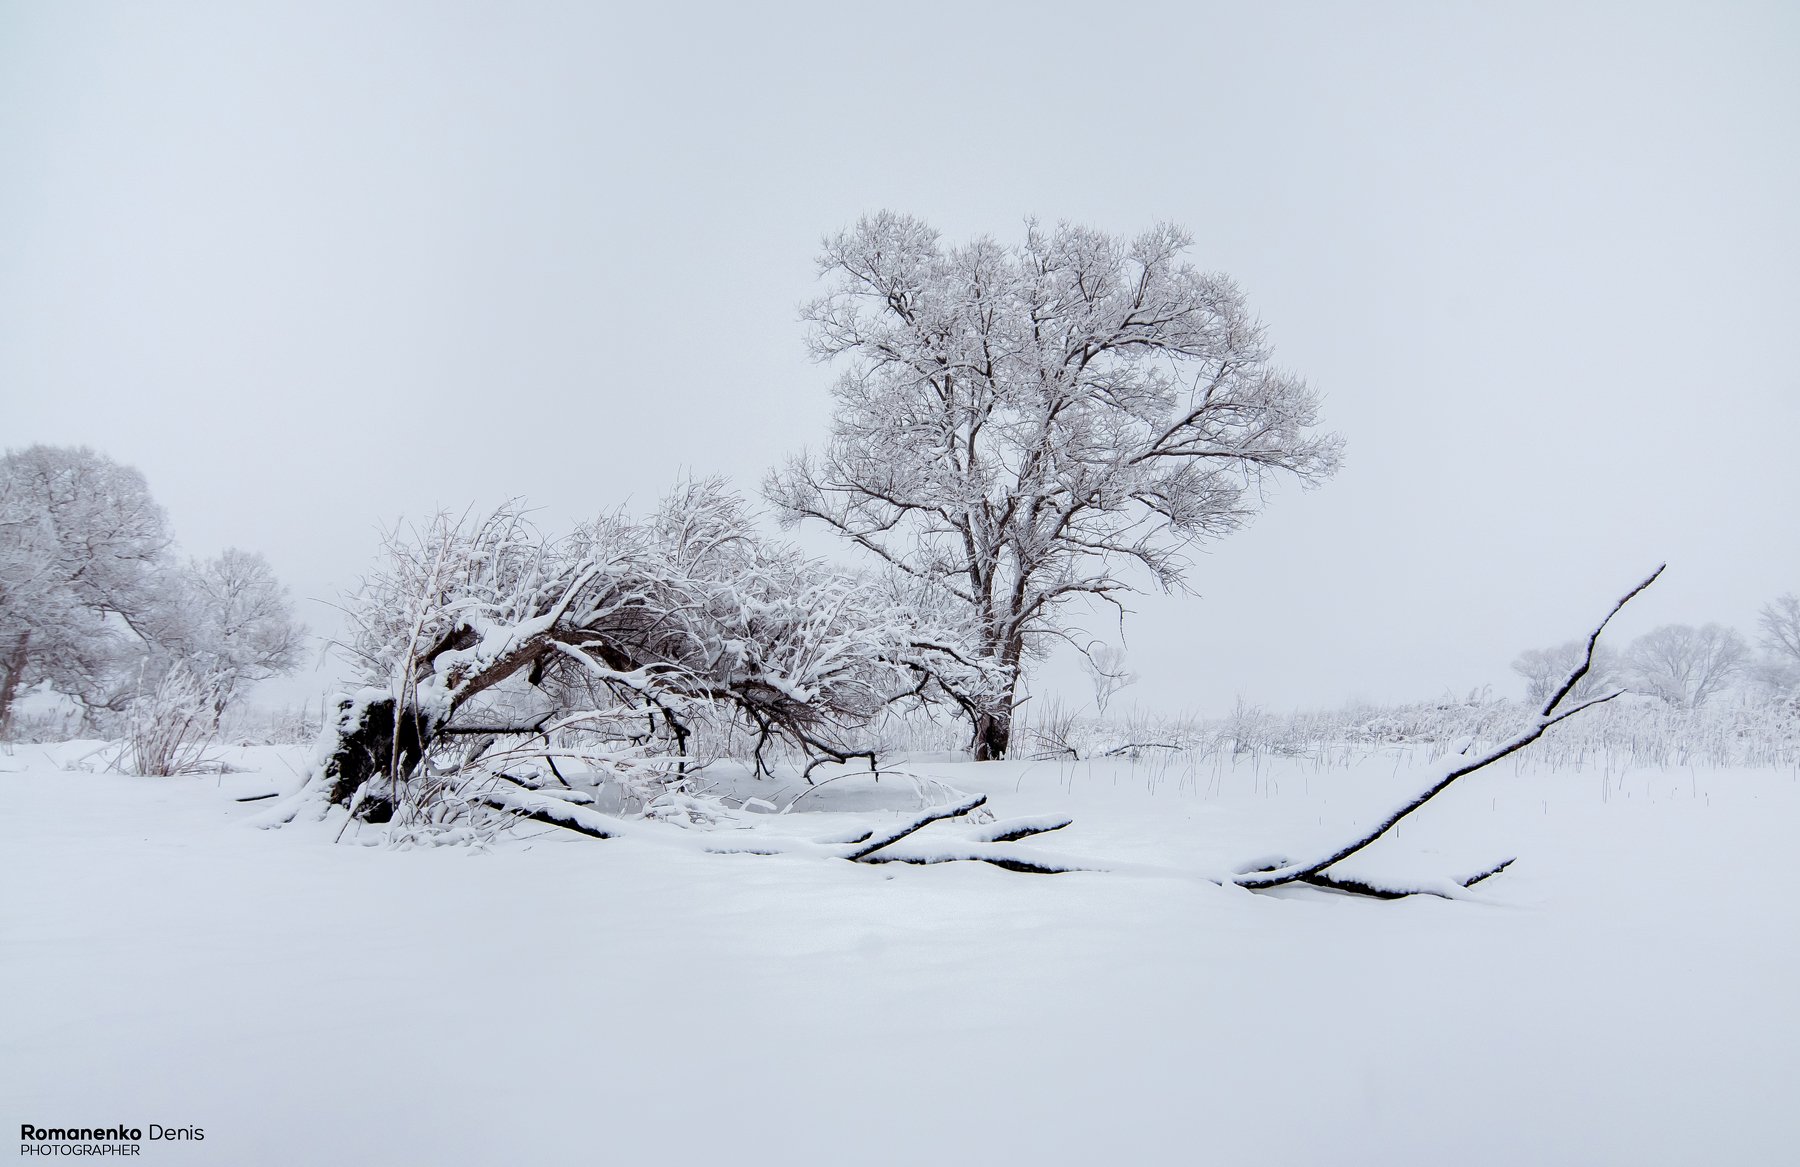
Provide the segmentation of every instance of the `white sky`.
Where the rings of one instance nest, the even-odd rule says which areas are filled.
[[[1282,491],[1254,527],[1201,555],[1192,598],[1144,598],[1126,632],[1141,683],[1120,700],[1218,713],[1237,695],[1278,708],[1515,687],[1507,665],[1520,649],[1569,639],[1661,558],[1672,568],[1620,630],[1719,619],[1749,632],[1761,603],[1800,586],[1800,341],[1800,5],[1458,4],[881,5],[34,3],[0,1],[0,446],[85,443],[144,471],[187,551],[262,550],[299,597],[333,597],[369,563],[381,523],[519,494],[543,507],[547,526],[660,494],[682,470],[725,473],[752,492],[768,465],[826,433],[830,371],[807,362],[798,317],[820,236],[883,206],[923,217],[957,240],[983,231],[1013,241],[1027,213],[1132,233],[1164,218],[1195,232],[1194,262],[1234,274],[1268,324],[1281,358],[1325,393],[1328,423],[1349,439],[1347,468],[1318,492]]]

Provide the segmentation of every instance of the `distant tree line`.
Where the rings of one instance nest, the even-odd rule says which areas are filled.
[[[1584,694],[1622,688],[1654,697],[1681,709],[1698,709],[1730,691],[1785,694],[1800,691],[1800,595],[1788,593],[1764,605],[1759,615],[1756,645],[1734,629],[1717,623],[1663,625],[1637,638],[1621,653],[1598,651],[1581,685]],[[1513,662],[1512,669],[1525,680],[1527,701],[1540,702],[1581,656],[1584,644],[1573,641],[1553,647],[1525,651]]]

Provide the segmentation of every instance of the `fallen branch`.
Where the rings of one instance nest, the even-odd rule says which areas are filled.
[[[1624,605],[1652,584],[1664,570],[1664,564],[1619,599],[1588,638],[1583,660],[1574,668],[1527,729],[1485,753],[1451,769],[1430,786],[1384,818],[1376,827],[1327,855],[1304,863],[1290,863],[1237,875],[1235,883],[1250,890],[1263,890],[1296,882],[1319,883],[1317,878],[1328,868],[1366,848],[1450,786],[1455,781],[1508,756],[1538,740],[1550,727],[1576,714],[1622,695],[1622,689],[1565,709],[1559,708],[1590,669],[1599,636]],[[1497,868],[1478,877],[1483,879],[1497,872]],[[1331,882],[1342,884],[1353,882],[1334,878]]]
[[[1466,889],[1504,871],[1515,862],[1515,858],[1509,858],[1479,873],[1460,880],[1461,886]]]
[[[552,714],[546,714],[534,723],[527,725],[456,725],[446,726],[438,731],[439,736],[478,736],[482,735],[505,736],[535,736],[543,733],[544,727],[551,719]]]
[[[468,794],[472,801],[547,825],[563,828],[596,839],[616,838],[621,833],[606,816],[562,799],[532,791],[511,782],[497,782]]]
[[[928,865],[964,861],[981,862],[1012,871],[1031,874],[1058,874],[1099,869],[1072,861],[999,846],[952,841],[937,847],[899,847],[872,856],[862,861],[870,863],[897,863]]]
[[[1449,887],[1409,886],[1380,883],[1370,880],[1324,872],[1305,877],[1297,881],[1330,890],[1381,899],[1398,899],[1416,895],[1428,895],[1446,899],[1455,898],[1454,891],[1465,890],[1505,869],[1513,863],[1514,859],[1508,859],[1475,875],[1452,881]]]
[[[925,812],[897,829],[872,837],[841,857],[853,861],[863,861],[876,852],[888,847],[930,824],[944,819],[962,817],[984,805],[987,800],[987,795],[979,795],[953,806],[938,808]]]
[[[1038,816],[999,821],[978,829],[971,837],[974,842],[993,843],[1013,842],[1025,838],[1062,829],[1072,824],[1073,819],[1063,816]]]
[[[1045,860],[1012,857],[994,848],[994,840],[957,841],[954,849],[969,853],[955,856],[947,851],[915,850],[889,855],[880,853],[933,823],[965,816],[985,804],[986,795],[976,796],[951,805],[933,808],[881,833],[866,832],[845,841],[787,841],[777,844],[746,844],[715,835],[697,835],[653,824],[621,820],[505,780],[496,780],[468,793],[473,801],[547,825],[561,827],[592,838],[655,837],[669,842],[678,839],[699,850],[716,854],[803,854],[861,862],[887,862],[932,863],[964,858],[1008,866],[1011,858],[1015,870],[1066,870],[1071,868]],[[1034,824],[1034,833],[1051,827]]]
[[[1452,898],[1447,889],[1418,886],[1403,886],[1380,884],[1366,880],[1322,873],[1301,877],[1294,881],[1329,890],[1355,895],[1386,900],[1400,899],[1416,895],[1429,895],[1441,898]]]

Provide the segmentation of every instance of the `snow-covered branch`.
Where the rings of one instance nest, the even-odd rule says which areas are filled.
[[[1651,585],[1665,568],[1660,566],[1617,601],[1588,637],[1585,653],[1529,726],[1509,739],[1473,758],[1456,757],[1446,761],[1443,774],[1412,798],[1380,819],[1375,826],[1326,855],[1305,861],[1263,865],[1236,878],[1239,885],[1256,891],[1295,882],[1344,883],[1342,878],[1321,879],[1328,868],[1366,848],[1458,780],[1516,752],[1538,740],[1553,725],[1586,709],[1617,697],[1619,692],[1577,703],[1566,709],[1559,708],[1590,669],[1600,634],[1624,605]]]
[[[421,530],[391,535],[382,567],[347,605],[356,629],[350,653],[363,672],[364,690],[341,705],[334,742],[320,762],[317,785],[332,803],[357,806],[370,821],[384,821],[408,796],[408,783],[442,737],[480,737],[487,726],[554,721],[553,733],[603,733],[665,758],[671,783],[688,777],[694,723],[739,717],[755,736],[758,765],[766,742],[778,738],[821,761],[872,756],[850,738],[896,701],[949,692],[980,695],[986,682],[979,652],[868,580],[843,574],[757,535],[743,502],[713,479],[684,483],[644,521],[609,515],[558,539],[540,533],[515,502],[477,520],[441,516]]]

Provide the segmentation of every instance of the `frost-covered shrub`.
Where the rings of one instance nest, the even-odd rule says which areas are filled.
[[[1538,758],[1549,765],[1575,766],[1603,758],[1613,764],[1667,767],[1692,765],[1774,767],[1800,766],[1800,711],[1793,703],[1779,700],[1719,702],[1695,708],[1684,708],[1652,700],[1615,702],[1566,727],[1564,732],[1540,744]]]
[[[214,764],[207,752],[216,732],[216,693],[189,668],[179,665],[167,670],[148,693],[131,703],[126,724],[124,762],[132,773],[145,776],[171,776],[201,772]]]
[[[1331,765],[1376,751],[1402,746],[1434,757],[1449,751],[1490,746],[1511,738],[1530,722],[1539,707],[1514,701],[1477,699],[1388,705],[1354,704],[1337,709],[1274,713],[1241,701],[1227,717],[1211,720],[1150,717],[1141,713],[1105,719],[1079,718],[1059,731],[1059,740],[1073,745],[1073,755],[1084,758],[1140,753],[1146,748],[1172,749],[1197,757],[1300,757]],[[1686,709],[1632,693],[1571,718],[1530,748],[1530,757],[1541,766],[1573,769],[1591,765],[1672,767],[1689,765],[1771,767],[1800,767],[1800,693],[1774,692]]]

